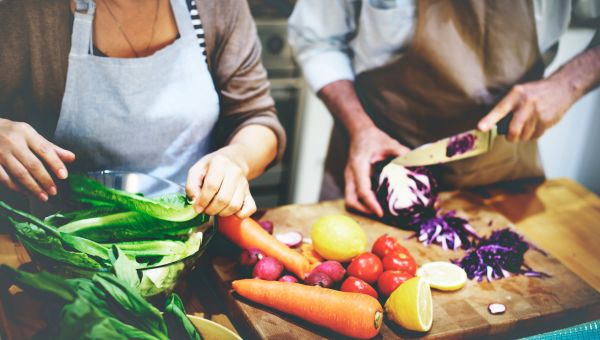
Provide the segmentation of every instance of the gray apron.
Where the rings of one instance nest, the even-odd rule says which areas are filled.
[[[95,4],[94,0],[78,0],[78,8],[87,8],[86,13],[75,12],[65,92],[55,135],[56,143],[76,153],[75,171],[88,171],[108,169],[142,172],[184,184],[188,169],[203,156],[214,149],[213,132],[219,113],[219,99],[196,37],[190,15],[184,0],[171,0],[171,5],[177,24],[180,36],[177,40],[150,56],[139,58],[111,58],[92,55],[92,32]]]
[[[418,2],[418,14],[416,32],[409,49],[402,57],[376,69],[366,71],[358,75],[355,84],[363,105],[377,126],[394,138],[411,148],[476,127],[477,122],[507,93],[514,84],[542,78],[544,67],[538,48],[532,1],[508,1],[476,0],[444,1],[422,0]],[[490,152],[480,156],[450,163],[440,166],[441,182],[443,188],[477,186],[512,179],[543,176],[536,141],[510,143],[500,136]],[[348,137],[337,123],[332,134],[321,195],[328,199],[342,194],[344,167],[347,159]]]

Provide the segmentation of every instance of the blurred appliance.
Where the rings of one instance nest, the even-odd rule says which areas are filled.
[[[275,101],[278,116],[287,134],[287,147],[282,162],[272,168],[250,183],[253,196],[259,208],[266,208],[291,203],[293,195],[293,186],[299,146],[298,140],[301,123],[301,106],[303,102],[304,86],[298,66],[294,62],[291,49],[287,42],[287,20],[279,15],[279,18],[265,18],[261,16],[255,17],[259,38],[262,44],[262,53],[263,63],[267,71],[271,87],[271,94]]]

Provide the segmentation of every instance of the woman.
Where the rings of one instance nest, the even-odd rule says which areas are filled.
[[[139,171],[185,184],[188,196],[193,199],[197,211],[213,215],[247,217],[257,209],[249,191],[248,180],[258,176],[284,149],[285,135],[276,117],[265,71],[260,61],[260,48],[254,24],[245,1],[173,0],[4,0],[0,7],[0,183],[15,191],[25,191],[44,201],[57,192],[54,176],[61,180],[68,176],[67,167],[80,171],[115,169]]]

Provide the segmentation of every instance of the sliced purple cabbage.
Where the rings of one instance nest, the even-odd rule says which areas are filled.
[[[525,241],[522,236],[513,231],[509,227],[504,229],[495,231],[488,238],[480,239],[475,246],[460,260],[453,262],[459,265],[466,271],[469,278],[481,281],[485,278],[489,281],[491,281],[519,274],[532,277],[548,277],[549,275],[541,272],[535,271],[524,263],[524,253],[531,248],[540,252],[545,255],[545,252]]]
[[[452,137],[448,143],[446,150],[446,156],[451,157],[462,154],[468,151],[472,150],[475,145],[476,140],[476,136],[471,133],[466,133]]]
[[[426,220],[419,223],[417,233],[419,241],[424,245],[437,244],[441,246],[444,250],[455,250],[459,248],[467,249],[472,246],[471,238],[476,240],[480,238],[476,232],[466,219],[456,216],[456,211],[451,211],[445,214],[442,214]]]
[[[384,172],[384,168],[389,164],[389,160],[385,160],[374,165],[372,179],[372,187],[381,206],[384,212],[382,220],[384,223],[396,226],[405,229],[417,230],[418,226],[420,222],[436,216],[434,206],[437,196],[437,183],[430,171],[423,167],[411,168],[405,168],[391,163],[390,166],[397,167],[398,173],[397,177],[401,178],[402,183],[395,183],[398,179],[392,179],[390,173],[389,168]],[[406,191],[401,194],[401,190]]]

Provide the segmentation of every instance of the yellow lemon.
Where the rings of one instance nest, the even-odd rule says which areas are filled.
[[[466,272],[460,267],[452,263],[441,261],[427,263],[417,270],[417,276],[424,278],[429,284],[431,288],[433,288],[445,291],[450,291],[457,290],[463,287],[468,280]]]
[[[314,250],[322,257],[329,260],[335,260],[341,262],[345,262],[364,252],[366,248],[366,235],[358,223],[348,216],[340,215],[330,215],[319,218],[313,225],[311,232]]]
[[[425,280],[419,277],[414,277],[401,284],[390,296],[385,304],[385,309],[388,318],[402,327],[408,330],[424,332],[429,331],[432,325],[433,317],[433,310],[431,292],[429,285]]]

